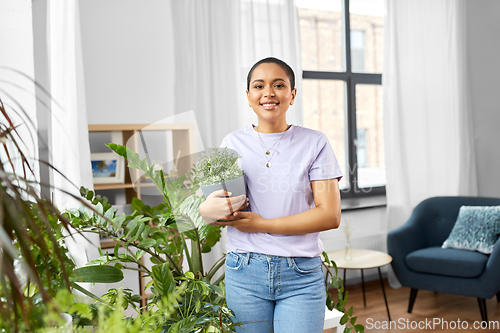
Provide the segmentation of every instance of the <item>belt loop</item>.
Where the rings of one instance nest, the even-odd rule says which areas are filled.
[[[293,265],[292,258],[291,257],[287,257],[287,259],[289,267],[292,267]]]
[[[247,253],[245,253],[245,258],[244,256],[243,261],[244,265],[248,265],[249,263],[251,253],[249,252]]]

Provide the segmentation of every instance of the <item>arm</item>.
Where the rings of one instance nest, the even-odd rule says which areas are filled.
[[[236,227],[239,231],[253,233],[268,233],[288,235],[297,235],[318,232],[331,229],[338,228],[340,221],[341,211],[339,187],[337,179],[329,179],[327,180],[317,180],[311,182],[314,198],[315,208],[306,211],[298,214],[271,219],[264,219],[259,214],[251,212],[234,212],[233,214],[237,219],[230,222],[220,223],[215,221],[215,224],[226,225],[230,225]]]

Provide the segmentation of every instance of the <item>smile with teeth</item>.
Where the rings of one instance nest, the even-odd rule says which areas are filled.
[[[262,103],[261,105],[266,109],[273,109],[280,103],[274,102],[272,103]]]

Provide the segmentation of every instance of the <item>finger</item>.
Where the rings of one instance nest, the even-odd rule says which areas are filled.
[[[244,203],[247,199],[243,194],[242,196],[232,197],[229,198],[233,206],[236,205],[240,205]]]
[[[238,196],[230,197],[230,198],[232,202],[241,201],[245,201],[247,199],[245,195],[242,195]]]
[[[240,196],[228,198],[227,196],[226,201],[229,208],[229,210],[231,214],[235,211],[239,209],[244,204],[246,199],[245,195],[240,195]]]
[[[246,207],[247,205],[247,201],[245,200],[241,200],[243,201],[237,201],[232,204],[233,211],[237,211],[242,209]]]
[[[226,199],[229,209],[230,214],[233,214],[234,211],[233,210],[231,200],[229,197],[226,197]]]
[[[211,193],[207,198],[222,197],[230,196],[232,193],[227,191],[223,189],[219,190],[217,190]]]
[[[218,219],[221,220],[230,220],[230,221],[238,219],[234,216],[234,213],[231,214],[226,216],[225,216],[221,218]]]
[[[233,221],[226,220],[228,221],[216,221],[213,223],[214,225],[225,226],[233,226],[234,221],[233,223]]]
[[[244,204],[237,209],[236,210],[235,212],[238,211],[242,210],[249,206],[249,202],[247,200]]]
[[[239,219],[240,219],[251,218],[249,217],[253,214],[252,212],[242,211],[238,211],[233,214],[233,215]]]
[[[232,215],[227,215],[229,216],[220,217],[214,220],[209,224],[214,225],[228,225],[227,222],[230,222],[236,220],[237,218]],[[220,224],[221,223],[223,224]]]

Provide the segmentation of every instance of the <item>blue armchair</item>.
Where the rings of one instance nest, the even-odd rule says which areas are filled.
[[[490,255],[472,251],[454,249],[441,247],[453,228],[461,206],[495,206],[500,205],[500,198],[466,197],[434,197],[422,201],[414,210],[408,221],[399,228],[389,232],[387,241],[388,253],[393,257],[392,266],[397,277],[403,286],[411,288],[408,313],[411,313],[419,289],[476,297],[478,301],[482,320],[487,321],[486,299],[490,299],[495,295],[500,303],[500,239],[496,242],[493,251]]]

